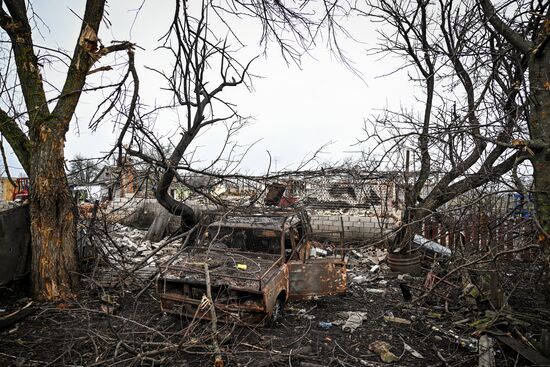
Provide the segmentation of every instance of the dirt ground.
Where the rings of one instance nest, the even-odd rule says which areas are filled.
[[[502,274],[506,279],[504,292],[510,295],[507,306],[494,316],[490,306],[481,302],[474,306],[467,304],[450,285],[438,288],[437,292],[451,297],[451,303],[434,294],[414,302],[422,294],[425,276],[400,279],[386,271],[374,275],[369,273],[370,265],[351,264],[348,295],[287,304],[282,319],[267,327],[252,327],[218,324],[218,339],[225,366],[372,366],[387,365],[369,347],[374,341],[385,341],[398,359],[392,366],[472,366],[478,363],[477,343],[481,330],[492,336],[502,334],[515,335],[509,330],[516,330],[527,338],[536,338],[541,329],[550,327],[550,310],[547,302],[548,288],[543,282],[547,277],[540,262],[514,262],[504,264]],[[213,335],[210,323],[179,319],[161,312],[154,290],[150,288],[140,292],[138,287],[121,287],[104,291],[85,278],[80,292],[74,302],[59,304],[31,304],[32,313],[18,323],[10,326],[0,332],[0,366],[147,366],[151,365],[182,366],[206,366],[214,364]],[[0,317],[29,302],[22,290],[2,289],[0,296]],[[532,365],[529,361],[502,343],[495,343],[496,366],[515,366]],[[344,331],[339,320],[346,320],[346,311],[361,312],[363,322],[354,332]],[[399,284],[405,282],[412,294],[413,302],[405,301]],[[488,314],[493,316],[490,326],[478,326]],[[416,357],[405,349],[405,344],[418,353]],[[362,281],[353,281],[359,273],[363,275]]]

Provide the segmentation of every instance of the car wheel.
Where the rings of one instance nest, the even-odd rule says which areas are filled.
[[[277,298],[273,307],[271,319],[272,324],[277,322],[281,320],[282,319],[284,304],[282,299],[281,298]]]

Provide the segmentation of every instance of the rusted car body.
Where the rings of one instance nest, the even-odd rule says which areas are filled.
[[[186,248],[183,254],[168,264],[162,265],[157,287],[161,302],[161,307],[164,311],[193,319],[209,319],[208,307],[201,307],[206,290],[204,263],[208,265],[213,302],[219,319],[230,322],[253,324],[276,318],[285,302],[290,299],[297,300],[318,296],[342,294],[346,292],[346,266],[343,251],[332,257],[314,258],[310,256],[313,243],[308,221],[304,212],[285,212],[257,215],[235,215],[213,223],[206,228],[199,244]]]

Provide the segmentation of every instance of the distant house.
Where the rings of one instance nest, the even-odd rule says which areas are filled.
[[[71,190],[74,195],[78,195],[77,198],[78,201],[93,201],[97,200],[108,199],[108,190],[105,185],[95,184],[83,184],[81,185],[71,185]]]
[[[96,177],[92,180],[91,185],[96,185],[101,186],[101,197],[110,200],[117,197],[123,197],[130,198],[135,196],[142,198],[150,198],[154,197],[154,193],[153,183],[155,182],[154,175],[148,169],[142,170],[138,169],[132,164],[126,164],[121,167],[114,165],[107,165],[101,168]]]
[[[29,182],[28,178],[24,177],[18,177],[13,179],[17,186],[14,186],[7,177],[0,177],[0,197],[2,201],[13,201],[16,192],[20,193],[25,192],[28,197],[29,189]]]
[[[7,177],[0,177],[0,198],[4,201],[9,201],[13,200],[14,187]]]

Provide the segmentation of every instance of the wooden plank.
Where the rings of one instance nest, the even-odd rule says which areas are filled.
[[[517,339],[507,336],[496,336],[497,339],[506,345],[520,354],[525,358],[535,365],[544,366],[550,366],[550,359],[545,357],[537,351],[528,347]]]

